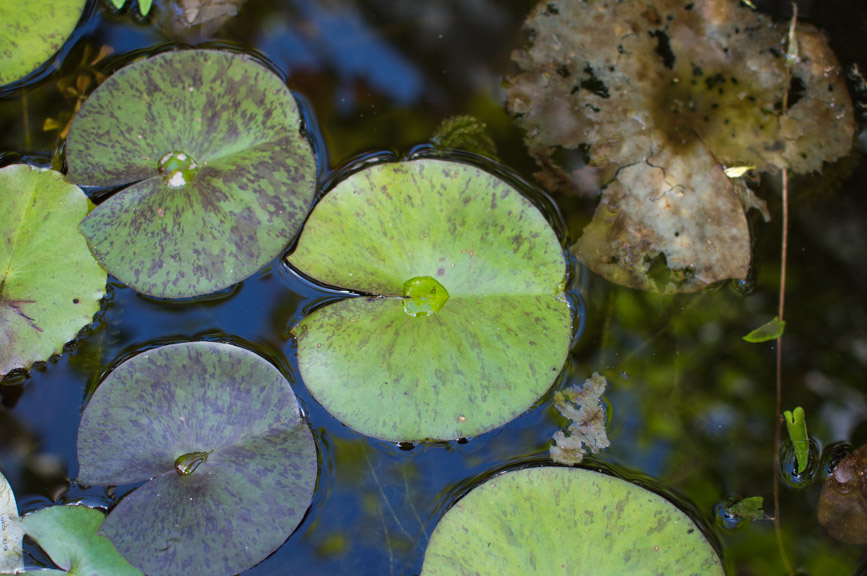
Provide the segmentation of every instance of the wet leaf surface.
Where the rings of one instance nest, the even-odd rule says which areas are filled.
[[[79,481],[89,484],[116,485],[150,480],[114,506],[101,530],[131,563],[146,573],[171,575],[195,572],[232,575],[259,562],[281,545],[301,521],[311,501],[317,473],[316,451],[310,430],[302,419],[294,394],[282,374],[257,354],[228,344],[200,342],[166,346],[141,353],[118,366],[96,390],[83,415],[78,438]]]
[[[96,258],[118,279],[146,295],[179,298],[211,293],[243,280],[280,253],[300,227],[314,193],[316,169],[311,146],[299,131],[301,119],[293,96],[280,78],[247,55],[209,50],[191,50],[164,53],[127,66],[106,79],[81,107],[70,129],[66,149],[70,180],[81,184],[107,186],[131,184],[97,207],[81,225]]]
[[[818,505],[818,515],[819,521],[833,538],[848,543],[862,545],[867,544],[867,444],[854,451],[841,461],[826,479],[823,484]]]
[[[566,264],[557,237],[541,213],[514,188],[494,176],[470,165],[434,160],[415,161],[375,165],[343,180],[315,206],[289,262],[319,282],[379,297],[350,298],[316,310],[295,327],[301,376],[310,391],[330,412],[353,429],[378,438],[401,441],[459,438],[479,434],[509,421],[531,406],[551,385],[563,366],[571,338],[571,310],[562,295]],[[427,295],[436,284],[445,289],[425,302],[411,290],[419,289]]]
[[[12,0],[0,0],[0,85],[8,84],[24,77],[57,52],[71,34],[82,15],[87,0],[52,0],[40,2],[16,2]]]
[[[519,470],[498,475],[472,490],[449,509],[434,530],[425,555],[422,576],[489,574],[524,576],[536,574],[550,576],[582,574],[606,575],[643,574],[721,575],[725,572],[714,549],[690,518],[673,504],[656,494],[620,479],[589,470],[560,467],[542,467]]]
[[[780,51],[787,33],[736,0],[714,0],[698,3],[658,0],[646,3],[602,1],[591,3],[572,1],[539,4],[525,24],[533,45],[512,55],[519,70],[509,79],[508,110],[525,130],[528,148],[544,171],[537,176],[551,189],[568,193],[583,192],[578,188],[602,189],[602,199],[593,220],[573,249],[589,268],[612,281],[635,288],[664,292],[690,292],[727,278],[744,278],[749,264],[749,233],[736,185],[722,173],[726,166],[754,166],[764,171],[788,168],[798,172],[815,171],[850,150],[854,129],[852,106],[840,67],[821,33],[805,23],[796,27],[801,58],[790,67]],[[802,87],[801,91],[790,93],[790,86]]]
[[[36,361],[45,361],[53,354],[59,353],[93,317],[100,307],[100,300],[104,296],[107,274],[94,260],[83,237],[77,229],[79,223],[87,214],[91,205],[80,188],[65,181],[60,173],[35,168],[21,164],[0,169],[0,295],[0,377],[15,369],[28,368]]]

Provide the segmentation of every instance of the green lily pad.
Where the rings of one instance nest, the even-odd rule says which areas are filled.
[[[37,361],[47,360],[52,354],[61,352],[64,344],[74,338],[99,309],[107,278],[105,271],[95,262],[77,226],[92,206],[79,188],[65,181],[61,174],[24,165],[12,165],[0,170],[0,295],[0,377],[14,369],[27,368]]]
[[[116,367],[96,390],[83,415],[78,436],[79,481],[86,484],[117,485],[150,480],[125,497],[110,513],[101,531],[134,566],[149,574],[234,574],[255,565],[279,547],[300,522],[311,501],[317,474],[316,448],[288,382],[276,368],[255,353],[229,344],[199,342],[169,345],[138,354]]]
[[[49,556],[55,564],[68,572],[53,571],[40,571],[39,574],[109,574],[113,576],[142,576],[140,571],[131,566],[117,551],[108,538],[97,533],[105,519],[105,515],[98,510],[81,506],[73,505],[49,507],[24,517],[22,523],[27,534],[34,539]]]
[[[461,163],[427,159],[376,165],[347,177],[325,196],[312,213],[289,261],[304,273],[325,284],[378,296],[346,299],[315,311],[295,327],[300,373],[309,390],[326,409],[351,428],[373,437],[401,441],[459,438],[478,434],[508,422],[531,406],[551,386],[565,362],[571,339],[571,313],[563,294],[566,264],[557,236],[541,213],[511,185],[480,169]]]
[[[208,294],[249,277],[284,249],[301,225],[313,196],[317,171],[311,145],[300,132],[301,118],[294,97],[280,78],[247,55],[209,50],[191,50],[164,53],[125,67],[104,81],[82,106],[70,128],[66,150],[70,180],[81,184],[107,186],[131,184],[97,207],[80,226],[96,258],[119,280],[143,293],[158,297],[179,298]]]
[[[716,552],[689,516],[659,495],[617,478],[589,470],[560,467],[526,468],[498,475],[465,495],[446,512],[433,532],[425,555],[422,576],[497,574],[501,576],[615,575],[648,576],[662,574],[702,576],[724,575],[724,569]]]
[[[86,0],[50,0],[38,2],[16,2],[12,0],[0,0],[0,85],[8,84],[24,77],[31,72],[57,52],[74,30],[84,10]]]

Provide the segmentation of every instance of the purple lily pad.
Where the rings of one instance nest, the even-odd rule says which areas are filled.
[[[101,530],[129,562],[146,573],[166,575],[198,573],[231,575],[255,565],[279,547],[299,524],[311,502],[317,474],[317,456],[311,432],[301,416],[297,401],[286,379],[275,367],[253,352],[228,344],[200,342],[175,344],[143,352],[119,365],[98,387],[84,413],[78,437],[79,481],[86,484],[115,485],[150,480],[123,499],[110,513]]]

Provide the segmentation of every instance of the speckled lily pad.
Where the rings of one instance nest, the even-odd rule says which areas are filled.
[[[425,556],[421,576],[448,576],[486,574],[505,576],[563,576],[591,574],[595,576],[652,576],[663,574],[690,576],[722,576],[725,572],[717,553],[689,516],[659,495],[617,478],[589,470],[560,467],[531,468],[500,474],[474,489],[455,503],[444,515],[433,532]]]
[[[314,193],[316,170],[312,148],[300,131],[301,118],[293,96],[281,79],[249,56],[212,50],[191,50],[164,53],[129,65],[111,76],[86,100],[70,127],[66,150],[70,180],[83,185],[128,186],[97,207],[81,226],[97,259],[118,279],[145,294],[176,299],[210,293],[245,279],[281,252],[300,227]]]
[[[107,274],[94,260],[83,237],[77,228],[92,206],[80,188],[65,181],[60,173],[24,165],[12,165],[0,170],[0,342],[0,377],[13,370],[30,367],[34,362],[47,360],[52,354],[59,353],[93,317],[100,307],[100,301],[104,294]]]
[[[429,159],[376,165],[347,177],[320,201],[307,222],[289,262],[316,281],[375,296],[350,298],[317,310],[293,328],[297,338],[299,367],[303,380],[316,399],[345,424],[365,434],[389,440],[412,441],[469,437],[502,425],[529,408],[553,383],[565,362],[571,339],[571,313],[563,294],[566,269],[563,252],[555,233],[537,208],[507,182],[471,165]]]
[[[18,2],[11,0],[0,0],[0,85],[8,84],[24,77],[35,69],[57,52],[71,34],[82,15],[87,0],[44,0],[36,2]]]
[[[118,366],[104,380],[91,399],[83,415],[78,437],[79,481],[86,484],[119,485],[150,480],[125,497],[111,511],[101,530],[129,562],[147,574],[182,575],[193,573],[229,576],[255,565],[279,547],[298,525],[311,501],[317,473],[316,447],[288,382],[277,369],[253,352],[227,344],[201,342],[170,345],[138,354]]]

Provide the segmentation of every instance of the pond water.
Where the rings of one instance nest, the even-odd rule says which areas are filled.
[[[115,365],[141,351],[171,342],[194,340],[230,341],[252,349],[278,366],[290,381],[307,415],[319,449],[320,473],[312,506],[298,529],[277,552],[244,574],[419,574],[429,535],[449,504],[485,478],[505,468],[546,462],[552,435],[566,424],[553,407],[553,389],[535,407],[506,426],[467,440],[414,446],[371,440],[341,425],[310,396],[298,374],[291,328],[313,308],[341,296],[301,278],[280,257],[241,284],[210,297],[174,303],[145,297],[110,278],[104,309],[64,354],[4,381],[0,389],[0,470],[8,478],[23,514],[60,501],[110,507],[134,486],[111,489],[77,486],[76,434],[87,395]],[[684,507],[718,537],[729,574],[750,575],[785,574],[771,521],[758,521],[734,531],[723,529],[715,519],[715,505],[731,497],[763,496],[767,514],[772,514],[776,343],[748,344],[740,338],[776,315],[779,289],[781,201],[779,176],[764,175],[758,188],[773,217],[768,224],[752,213],[753,279],[747,288],[728,283],[694,295],[660,296],[617,287],[576,265],[572,286],[584,299],[583,329],[555,389],[583,382],[595,370],[607,377],[610,447],[584,463],[657,487]],[[402,155],[428,142],[442,119],[468,113],[485,122],[498,148],[500,163],[530,181],[535,167],[524,146],[522,133],[505,113],[502,75],[510,70],[510,52],[522,42],[520,27],[534,3],[487,0],[388,2],[381,0],[251,0],[217,32],[200,40],[259,50],[281,70],[305,107],[307,121],[318,128],[320,182],[327,183],[343,165],[387,151]],[[836,443],[867,444],[867,206],[861,197],[867,186],[867,166],[857,149],[821,174],[794,178],[790,183],[790,227],[783,368],[783,409],[805,406],[810,434],[823,450]],[[3,164],[20,159],[46,166],[61,145],[57,130],[43,130],[46,117],[67,121],[76,100],[59,92],[57,81],[77,74],[82,63],[108,45],[116,59],[163,44],[165,36],[129,10],[114,14],[105,3],[89,2],[87,15],[52,67],[0,96],[0,151]],[[814,575],[867,573],[864,550],[829,538],[815,516],[820,483],[796,487],[783,482],[780,515],[785,546],[797,570]],[[825,30],[843,67],[867,66],[867,4],[854,0],[800,1],[800,17]],[[564,245],[573,243],[592,216],[595,200],[554,196],[563,219]],[[785,23],[791,11],[789,2],[757,2],[759,9]],[[29,563],[47,560],[31,545]]]

